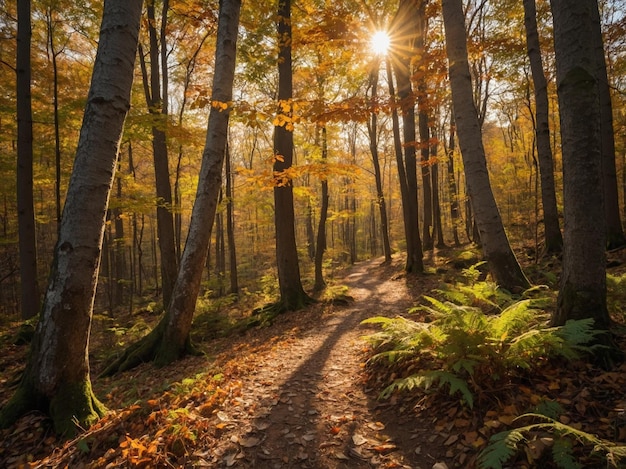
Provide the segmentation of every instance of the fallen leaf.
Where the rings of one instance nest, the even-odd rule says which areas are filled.
[[[454,444],[459,439],[458,435],[451,435],[444,443],[445,446],[448,446]]]
[[[250,437],[248,438],[240,438],[239,440],[239,444],[244,447],[249,448],[253,447],[259,444],[261,440],[258,438],[254,437]]]
[[[225,461],[227,467],[231,467],[235,464],[236,460],[236,457],[238,453],[229,453],[224,457],[224,461]]]
[[[356,446],[360,446],[364,444],[368,441],[366,438],[359,434],[356,434],[356,433],[352,436],[352,440],[353,442]]]
[[[384,444],[380,445],[377,445],[371,448],[373,450],[379,453],[382,453],[390,451],[396,449],[396,446],[392,444]]]
[[[349,459],[344,453],[340,452],[335,452],[334,455],[337,459],[343,460],[347,460]]]
[[[367,427],[373,430],[378,431],[382,430],[385,428],[385,424],[381,423],[383,422],[369,422],[367,423]]]
[[[449,469],[446,463],[444,462],[436,462],[432,467],[432,469]]]

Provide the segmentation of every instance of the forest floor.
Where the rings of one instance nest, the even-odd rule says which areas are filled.
[[[545,396],[561,402],[568,410],[562,421],[607,438],[626,441],[626,426],[619,426],[616,417],[623,414],[626,383],[626,367],[608,371],[577,363],[566,371],[554,366],[525,385],[513,384],[496,398],[467,410],[456,397],[420,393],[380,400],[376,377],[365,365],[369,350],[363,336],[376,330],[360,323],[369,317],[402,315],[441,282],[440,275],[404,276],[400,258],[385,266],[377,259],[354,264],[340,281],[353,301],[342,305],[318,303],[302,311],[280,315],[272,325],[201,343],[207,355],[187,358],[161,370],[147,364],[111,378],[93,379],[95,392],[112,411],[77,439],[64,443],[57,440],[44,416],[34,413],[22,418],[15,427],[0,432],[0,468],[39,467],[102,468],[133,467],[340,468],[391,468],[440,469],[474,466],[477,452],[485,446],[490,435],[509,427],[515,417]],[[0,403],[10,396],[10,383],[25,358],[27,347],[3,343],[0,361]],[[510,467],[529,467],[525,457]],[[432,270],[446,259],[430,259]]]

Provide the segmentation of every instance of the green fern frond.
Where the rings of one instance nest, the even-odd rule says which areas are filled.
[[[566,342],[572,346],[583,346],[593,341],[600,332],[593,329],[594,318],[585,318],[587,319],[573,320],[569,320],[561,327],[557,333]]]
[[[428,391],[433,385],[437,384],[438,390],[448,384],[450,389],[449,394],[452,395],[459,392],[470,408],[473,408],[473,396],[465,381],[457,377],[455,374],[438,370],[431,370],[409,376],[405,378],[398,379],[382,391],[379,398],[383,399],[387,398],[396,391],[411,391],[418,388]]]
[[[464,370],[472,377],[474,373],[474,368],[481,362],[477,360],[470,358],[461,358],[455,362],[452,366],[454,372],[458,373]]]
[[[386,359],[388,362],[393,363],[397,362],[405,358],[410,358],[415,356],[415,352],[411,350],[399,350],[395,349],[378,353],[372,356],[369,360],[373,362],[381,361]]]
[[[581,469],[584,467],[574,458],[572,442],[567,439],[559,438],[554,441],[552,448],[552,457],[557,466],[562,469]]]
[[[503,465],[517,453],[520,442],[527,441],[523,432],[517,429],[513,429],[495,434],[490,438],[488,446],[479,453],[478,460],[478,465],[479,469],[502,469]]]
[[[546,400],[541,400],[537,405],[534,412],[548,417],[554,419],[558,419],[559,416],[563,414],[564,410],[562,406],[558,401]]]
[[[427,295],[423,295],[423,299],[427,301],[431,306],[423,305],[421,307],[422,309],[432,314],[435,318],[443,317],[447,315],[452,313],[457,307],[456,303],[449,301],[444,302],[432,297]]]
[[[541,319],[545,317],[542,311],[534,308],[534,300],[526,299],[514,303],[508,306],[497,316],[493,320],[493,326],[494,332],[498,337],[505,333],[509,336],[513,336],[518,334],[523,330],[528,329],[529,325],[537,323]]]
[[[470,304],[473,298],[467,296],[464,292],[456,288],[448,288],[435,289],[433,292],[439,295],[450,303],[457,305]]]

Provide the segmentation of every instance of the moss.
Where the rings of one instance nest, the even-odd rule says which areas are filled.
[[[28,387],[23,381],[18,387],[10,399],[0,411],[0,428],[7,428],[12,425],[24,414],[32,410],[38,410],[37,401],[36,397],[29,386]]]
[[[56,390],[55,395],[52,399],[34,390],[31,380],[24,378],[9,401],[0,412],[0,428],[6,428],[13,424],[22,416],[32,410],[38,410],[48,414],[52,419],[56,433],[67,438],[74,436],[82,428],[88,428],[106,413],[106,408],[94,395],[89,378],[77,383],[64,383]]]
[[[52,419],[56,433],[67,438],[75,436],[78,431],[82,428],[88,428],[92,425],[101,417],[105,414],[106,408],[97,398],[93,392],[89,379],[74,383],[64,383],[57,390],[49,405],[49,413]]]

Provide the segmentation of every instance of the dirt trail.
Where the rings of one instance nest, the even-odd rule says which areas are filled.
[[[237,397],[239,405],[217,415],[225,424],[219,443],[204,454],[208,465],[213,466],[217,463],[230,467],[254,468],[344,468],[397,467],[430,469],[437,460],[440,446],[429,440],[429,426],[409,410],[379,402],[376,398],[376,391],[367,390],[362,380],[363,342],[361,338],[369,330],[360,324],[362,320],[375,315],[394,315],[405,311],[415,304],[404,278],[392,279],[392,269],[384,269],[379,259],[356,264],[344,281],[355,301],[346,307],[334,307],[323,315],[318,325],[289,341],[288,345],[258,358],[258,367],[243,379],[241,396]]]

